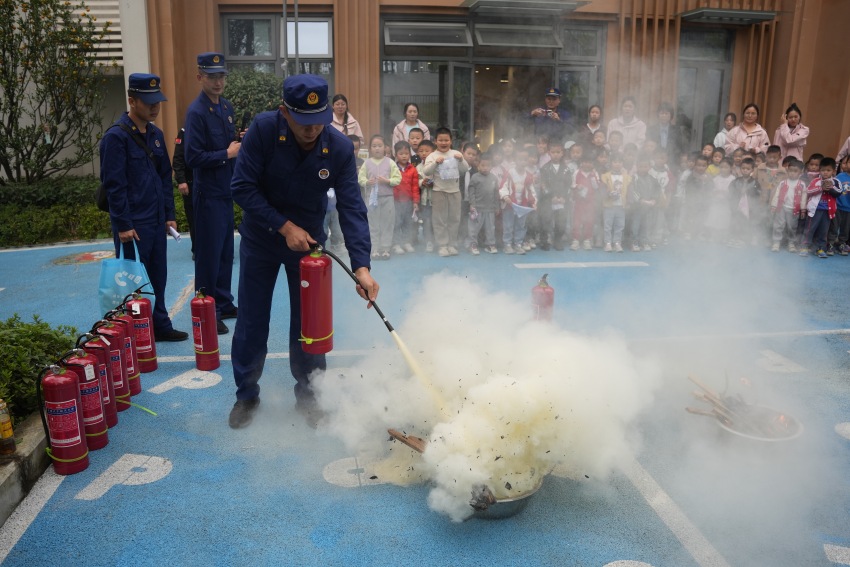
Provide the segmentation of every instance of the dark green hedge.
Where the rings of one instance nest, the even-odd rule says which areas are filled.
[[[13,184],[0,187],[0,247],[11,247],[53,243],[66,241],[111,238],[109,215],[97,209],[93,197],[100,180],[91,176],[45,180],[32,185]],[[175,186],[174,193],[177,225],[180,230],[187,233],[188,229],[182,198]],[[235,206],[236,225],[241,221],[241,210]]]

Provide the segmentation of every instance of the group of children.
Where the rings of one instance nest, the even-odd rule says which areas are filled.
[[[524,254],[530,249],[574,250],[600,248],[607,252],[649,251],[675,237],[715,241],[734,247],[764,245],[805,255],[815,253],[820,257],[850,254],[850,155],[839,164],[816,153],[804,164],[792,156],[781,160],[781,149],[774,145],[758,156],[738,149],[729,157],[709,143],[699,152],[683,154],[675,169],[668,164],[668,152],[648,142],[639,150],[633,143],[621,148],[615,135],[604,145],[598,144],[599,132],[589,141],[569,142],[540,138],[534,143],[518,144],[513,140],[502,140],[481,154],[474,143],[463,143],[461,151],[454,150],[451,130],[438,128],[433,140],[426,140],[421,129],[413,128],[408,139],[389,148],[381,135],[370,138],[367,160],[358,159],[359,181],[367,208],[372,241],[372,259],[382,260],[421,249],[444,256],[458,255],[460,247],[475,255],[486,253]],[[326,225],[332,246],[342,244],[331,198]],[[357,154],[360,142],[352,137]]]

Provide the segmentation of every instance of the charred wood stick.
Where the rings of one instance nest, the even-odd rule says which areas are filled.
[[[715,412],[691,407],[685,407],[685,410],[691,414],[707,416],[717,418]]]
[[[413,435],[409,435],[395,429],[387,429],[390,436],[420,453],[424,453],[427,445],[427,440]]]
[[[702,390],[714,398],[720,400],[721,396],[716,392],[701,382],[699,379],[692,375],[688,375],[688,379]]]
[[[695,391],[693,393],[694,397],[701,401],[708,403],[717,411],[723,414],[724,418],[730,421],[734,420],[735,413],[721,402],[713,399],[707,394],[703,392]]]

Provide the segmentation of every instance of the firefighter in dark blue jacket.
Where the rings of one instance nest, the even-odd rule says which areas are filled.
[[[325,243],[323,225],[329,188],[335,188],[340,223],[352,268],[360,283],[355,290],[366,300],[376,300],[379,287],[370,274],[370,239],[365,205],[360,195],[352,143],[346,136],[329,126],[332,112],[328,104],[327,83],[316,75],[297,75],[286,78],[283,87],[283,103],[278,110],[259,114],[246,133],[231,185],[234,199],[244,211],[241,225],[239,294],[240,308],[232,344],[232,361],[237,398],[229,417],[230,428],[241,428],[249,424],[259,403],[259,381],[266,357],[273,292],[281,264],[287,276],[290,308],[289,337],[290,368],[295,380],[296,406],[313,426],[320,415],[309,381],[311,372],[325,369],[325,356],[304,353],[299,342],[301,329],[299,261],[314,243]]]
[[[186,164],[193,170],[193,187],[195,274],[195,288],[202,288],[215,299],[218,334],[228,333],[228,329],[222,320],[237,317],[237,309],[233,302],[231,286],[234,252],[234,213],[230,186],[235,159],[242,144],[236,140],[233,105],[222,96],[227,74],[224,56],[220,53],[203,53],[197,56],[198,70],[197,78],[203,90],[188,108],[185,126],[186,133],[184,148]]]
[[[128,96],[129,112],[125,113],[105,133],[100,143],[100,178],[108,196],[110,217],[117,256],[119,244],[123,246],[125,258],[136,258],[132,242],[136,241],[141,262],[145,265],[156,298],[153,319],[156,341],[182,341],[188,337],[187,333],[174,329],[166,308],[165,291],[167,276],[167,232],[169,227],[177,229],[171,177],[172,170],[162,131],[152,123],[159,114],[161,103],[167,100],[160,88],[160,77],[149,74],[131,74],[128,83]]]

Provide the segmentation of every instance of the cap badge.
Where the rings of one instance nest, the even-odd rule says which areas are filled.
[[[312,92],[307,96],[307,100],[306,98],[308,104],[313,105],[317,104],[319,100],[318,94],[314,92]]]
[[[157,85],[157,83],[155,79],[151,79],[150,84],[151,87],[156,87]]]
[[[160,147],[160,141],[157,139],[156,141],[155,139],[155,143],[156,147]]]
[[[232,116],[228,116],[228,121],[229,123],[233,123],[233,118]]]
[[[279,135],[279,141],[284,142],[282,141],[286,141],[286,136],[281,135],[280,137]]]
[[[219,55],[218,57],[217,55],[213,57],[212,61],[215,63],[219,63],[220,61]]]
[[[324,168],[318,172],[318,174],[319,178],[323,180],[327,179],[329,176],[329,170]]]

